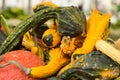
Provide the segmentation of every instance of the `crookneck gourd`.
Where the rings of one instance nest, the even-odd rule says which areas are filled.
[[[11,50],[18,44],[22,37],[26,32],[32,28],[32,29],[39,28],[40,28],[39,26],[43,25],[46,21],[52,18],[56,18],[58,21],[58,31],[60,34],[61,35],[76,36],[81,34],[81,32],[82,34],[85,28],[86,20],[86,19],[83,12],[81,11],[76,7],[70,6],[72,7],[58,7],[54,8],[50,7],[47,7],[43,5],[42,4],[39,8],[39,10],[31,16],[26,19],[27,20],[22,21],[19,25],[15,27],[13,31],[7,38],[0,47],[0,55]]]
[[[81,56],[76,60],[72,62],[60,70],[60,73],[59,71],[57,77],[63,80],[98,80],[96,79],[101,80],[111,80],[117,77],[118,77],[119,73],[120,75],[119,65],[116,63],[110,58],[102,53],[103,52],[97,51],[93,51],[95,52],[89,52],[91,53],[87,54]]]

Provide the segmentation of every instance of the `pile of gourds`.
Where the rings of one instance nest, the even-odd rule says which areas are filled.
[[[108,40],[108,36],[110,32],[110,19],[111,15],[110,14],[106,14],[100,13],[97,9],[93,10],[87,21],[85,14],[82,10],[81,12],[77,7],[69,6],[71,7],[58,7],[54,4],[53,3],[45,2],[45,3],[35,6],[34,11],[35,13],[22,22],[17,26],[15,28],[12,33],[8,36],[7,37],[0,47],[0,55],[1,55],[12,50],[21,43],[22,46],[26,49],[37,55],[43,60],[44,60],[46,64],[45,66],[41,66],[29,68],[26,69],[30,71],[23,70],[27,73],[27,74],[33,77],[38,78],[46,78],[54,76],[56,79],[69,80],[86,80],[90,79],[91,80],[100,79],[107,80],[114,79],[118,77],[120,73],[119,65],[115,62],[115,57],[113,60],[109,57],[102,53],[106,53],[107,52],[103,52],[97,50],[103,50],[99,48],[102,47],[99,43],[103,43]],[[103,44],[103,48],[107,47]]]

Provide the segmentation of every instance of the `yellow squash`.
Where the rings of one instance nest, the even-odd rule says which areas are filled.
[[[103,34],[108,27],[110,18],[112,16],[109,14],[102,14],[97,10],[96,9],[94,10],[93,11],[90,16],[87,22],[87,25],[86,34],[87,32],[85,40],[81,48],[77,48],[73,54],[73,55],[78,54],[86,54],[92,51],[93,49],[94,51],[94,48],[96,41],[102,38],[103,38]],[[108,30],[107,30],[106,34],[110,31]],[[104,35],[107,36],[109,35]],[[73,61],[73,56],[72,59]]]
[[[68,59],[65,57],[60,49],[61,48],[54,48],[56,49],[51,49],[49,53],[50,57],[50,60],[48,64],[44,66],[32,67],[31,69],[30,76],[37,78],[45,78],[55,74],[59,69],[68,63]]]

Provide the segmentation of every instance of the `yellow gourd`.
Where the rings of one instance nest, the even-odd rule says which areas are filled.
[[[69,59],[63,54],[60,48],[52,48],[49,53],[50,57],[50,60],[46,65],[42,66],[44,65],[32,67],[31,68],[27,68],[22,65],[18,62],[14,60],[11,60],[6,63],[2,65],[0,65],[0,68],[2,68],[11,64],[13,64],[17,66],[26,73],[26,74],[32,76],[30,77],[38,78],[42,79],[40,78],[46,78],[51,76],[58,72],[59,69],[60,71],[60,67],[61,68],[67,64],[68,64]]]
[[[31,49],[35,44],[35,43],[32,37],[29,32],[26,32],[23,37],[22,43],[22,47],[23,46],[27,49],[31,50]]]
[[[50,60],[48,64],[44,66],[32,67],[31,69],[30,76],[37,78],[45,78],[50,76],[54,74],[62,67],[68,63],[68,59],[65,57],[60,49],[61,48],[54,48],[56,49],[51,49],[49,53],[50,57]]]
[[[43,60],[44,60],[44,56],[43,51],[41,47],[41,46],[35,44],[37,43],[33,40],[33,36],[29,34],[31,33],[27,32],[26,32],[23,37],[22,43],[22,47],[23,46],[27,49],[31,51],[32,53],[37,55]]]
[[[43,5],[46,6],[54,8],[59,7],[57,5],[51,2],[41,2],[43,3],[39,3],[33,7],[33,11],[36,12],[39,8],[39,7]]]
[[[100,14],[98,10],[95,9],[95,11],[94,9],[90,16],[87,22],[87,25],[86,34],[87,32],[85,40],[82,47],[81,48],[77,48],[73,54],[73,55],[78,54],[86,54],[92,51],[94,48],[96,41],[102,38],[103,36],[103,34],[106,28],[108,28],[109,22],[111,15],[109,14]],[[72,59],[73,61],[73,58]]]

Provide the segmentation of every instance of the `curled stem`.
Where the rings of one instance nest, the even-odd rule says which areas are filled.
[[[29,68],[27,68],[22,65],[18,62],[14,60],[10,60],[12,61],[9,61],[6,63],[2,65],[0,65],[0,68],[3,68],[11,64],[13,64],[17,66],[18,67],[27,74],[30,74],[31,69]]]

